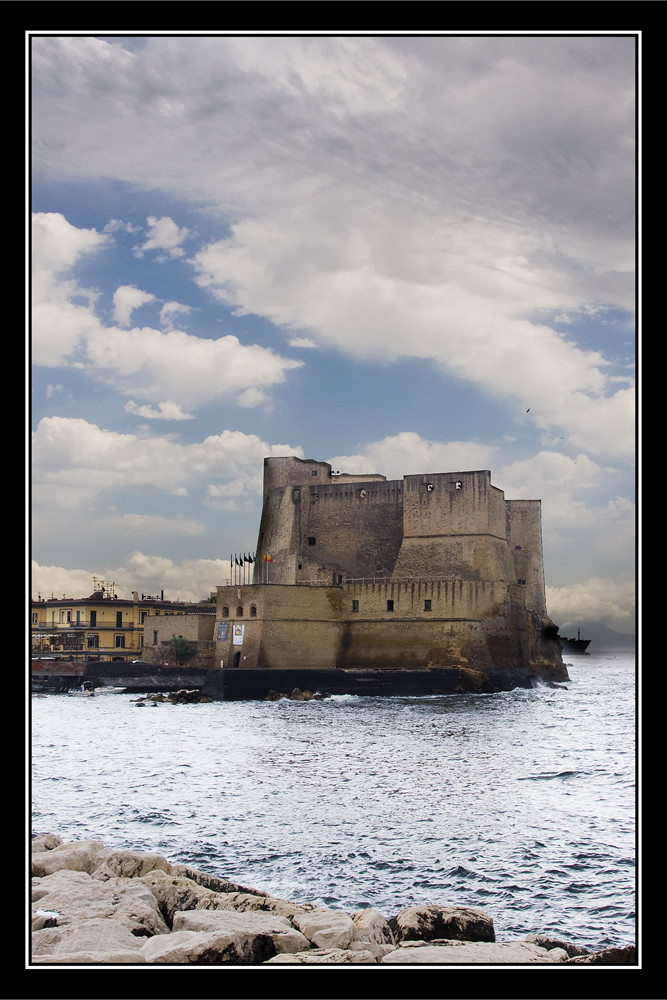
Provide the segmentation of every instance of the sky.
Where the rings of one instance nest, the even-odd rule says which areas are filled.
[[[199,601],[230,579],[230,555],[254,552],[259,525],[264,457],[290,455],[330,462],[340,472],[403,475],[486,469],[507,499],[541,499],[547,605],[554,623],[593,621],[630,634],[635,626],[637,413],[635,391],[637,37],[628,34],[534,35],[96,35],[46,33],[27,38],[29,66],[31,324],[29,349],[32,597],[84,597],[101,578],[123,598],[135,591],[174,600]]]

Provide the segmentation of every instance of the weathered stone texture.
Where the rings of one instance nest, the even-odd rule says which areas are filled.
[[[349,914],[310,903],[294,904],[182,865],[172,865],[159,855],[143,852],[109,850],[96,840],[65,844],[59,838],[46,835],[36,839],[33,862],[41,861],[40,870],[53,872],[33,877],[31,963],[35,965],[193,965],[328,964],[334,965],[559,964],[637,965],[635,946],[611,948],[592,954],[574,945],[535,934],[523,941],[495,942],[492,917],[475,908],[431,904],[404,908],[390,921],[372,907]],[[43,863],[49,854],[59,861],[54,867]],[[114,869],[126,874],[112,875]]]

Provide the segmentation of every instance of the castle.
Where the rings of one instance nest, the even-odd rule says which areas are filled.
[[[555,626],[548,618],[544,595],[540,500],[505,500],[503,491],[492,485],[490,471],[410,475],[391,481],[378,474],[350,475],[334,471],[329,463],[291,457],[265,458],[263,506],[252,583],[217,587],[215,650],[221,666],[207,683],[212,693],[224,698],[265,697],[270,690],[285,692],[295,686],[334,693],[415,694],[468,690],[491,691],[531,685],[535,680],[558,681],[567,679]]]

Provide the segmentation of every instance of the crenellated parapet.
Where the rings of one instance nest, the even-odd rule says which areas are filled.
[[[330,464],[291,457],[265,459],[263,504],[253,586],[218,588],[218,652],[223,668],[253,670],[461,670],[469,678],[481,670],[488,684],[502,672],[504,686],[539,676],[561,681],[567,677],[554,627],[548,619],[544,594],[540,502],[535,500],[505,500],[503,491],[492,485],[489,470],[410,475],[394,481],[377,474],[355,475],[332,470]]]

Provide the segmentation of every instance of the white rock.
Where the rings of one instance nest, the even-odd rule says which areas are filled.
[[[107,855],[112,852],[101,843],[94,840],[85,840],[76,842],[66,843],[47,851],[40,851],[32,853],[32,876],[41,877],[48,876],[60,869],[67,869],[84,872],[91,874],[101,865]]]
[[[87,921],[91,919],[106,919],[111,923],[122,923],[132,932],[143,936],[168,933],[169,929],[161,913],[156,899],[149,889],[138,880],[124,879],[115,879],[104,882],[89,878],[85,881],[62,878],[55,880],[59,885],[39,897],[39,909],[55,911],[59,914],[58,924]],[[42,879],[40,889],[46,887],[53,877]]]
[[[444,941],[436,943],[430,942],[426,944],[416,941],[401,945],[393,951],[382,958],[380,964],[428,964],[432,965],[449,964],[510,964],[514,965],[533,964],[556,964],[560,959],[554,959],[549,951],[527,942],[480,942]]]
[[[274,947],[268,936],[249,936],[233,931],[196,931],[180,930],[167,935],[157,936],[147,940],[140,951],[144,959],[148,964],[192,964],[205,965],[234,964],[262,964],[269,957],[273,957]]]
[[[31,847],[32,853],[48,851],[54,849],[62,844],[62,839],[56,835],[50,834],[43,834],[36,837],[32,840]]]
[[[149,852],[142,852],[127,850],[110,851],[100,866],[92,873],[93,877],[99,880],[120,877],[129,878],[140,877],[156,869],[169,873],[172,866],[165,858],[158,854]]]
[[[217,901],[221,894],[201,886],[187,878],[170,875],[161,870],[156,869],[138,879],[154,896],[167,920],[171,922],[176,911],[207,907],[217,908]]]
[[[86,920],[76,921],[63,926],[47,927],[32,933],[32,954],[35,961],[43,961],[51,959],[60,962],[66,960],[61,956],[92,953],[96,957],[103,953],[117,953],[130,952],[137,953],[142,949],[145,939],[137,937],[123,924],[103,918],[94,918]],[[98,956],[91,961],[100,961]]]
[[[268,960],[262,964],[377,964],[374,956],[371,951],[364,950],[360,951],[356,950],[331,948],[332,949],[316,949],[289,955],[282,954]]]
[[[32,878],[31,889],[31,899],[35,903],[49,893],[61,889],[69,889],[75,886],[84,886],[91,883],[91,877],[88,873],[75,871],[67,869],[61,869],[48,876]]]
[[[35,956],[33,960],[34,964],[57,964],[72,965],[93,964],[98,965],[145,964],[145,960],[140,951],[131,951],[104,951],[59,952],[55,955],[47,956]]]
[[[354,911],[351,918],[354,924],[353,941],[367,941],[382,944],[394,944],[394,935],[387,920],[379,911],[373,908]]]
[[[318,910],[310,913],[298,914],[294,916],[292,922],[313,944],[317,948],[329,949],[334,948],[346,950],[351,941],[355,930],[355,926],[350,916],[342,911],[328,910]]]
[[[242,935],[248,939],[261,935],[267,935],[271,937],[277,953],[291,953],[310,949],[310,942],[304,935],[294,928],[287,918],[274,914],[255,912],[247,912],[241,913],[228,910],[206,910],[181,911],[174,914],[172,931],[218,932],[223,931]]]

